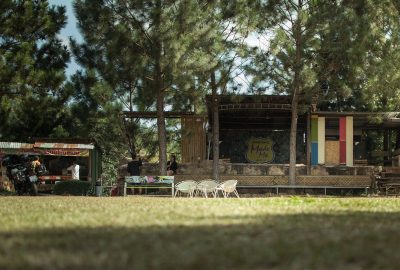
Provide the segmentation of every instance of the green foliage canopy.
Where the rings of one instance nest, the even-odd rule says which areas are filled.
[[[66,118],[66,112],[62,108],[66,103],[70,95],[70,91],[63,87],[66,65],[69,60],[69,53],[67,48],[57,36],[58,32],[66,24],[65,7],[49,6],[48,1],[16,1],[6,0],[0,2],[0,116],[2,120],[0,124],[0,136],[9,140],[24,140],[31,136],[53,136],[66,135],[66,131],[62,126]]]

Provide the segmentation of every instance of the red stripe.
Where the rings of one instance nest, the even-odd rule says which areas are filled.
[[[346,141],[346,118],[344,117],[340,117],[339,122],[339,140],[342,141]]]
[[[346,142],[344,141],[340,141],[340,164],[346,164]]]

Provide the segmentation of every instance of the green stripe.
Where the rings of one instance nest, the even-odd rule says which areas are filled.
[[[312,118],[311,121],[311,141],[314,142],[318,142],[318,118]]]

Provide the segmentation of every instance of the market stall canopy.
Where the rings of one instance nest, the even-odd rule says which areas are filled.
[[[37,154],[34,150],[34,144],[15,142],[0,142],[0,155],[13,155],[24,154],[33,155]]]
[[[45,148],[56,149],[54,148],[61,149],[94,149],[94,145],[92,144],[74,144],[58,143],[40,142],[35,142],[34,147],[37,148]]]
[[[27,143],[11,142],[0,142],[0,149],[32,149],[34,145],[32,144]]]
[[[93,144],[75,144],[59,143],[39,142],[35,142],[34,144],[15,142],[0,142],[0,155],[17,155],[21,154],[36,155],[43,155],[66,156],[80,156],[85,157],[89,156],[89,150],[95,149]]]

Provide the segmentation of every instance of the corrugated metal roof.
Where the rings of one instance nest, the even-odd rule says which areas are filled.
[[[42,148],[55,149],[53,148],[62,149],[94,149],[94,145],[90,144],[73,144],[57,143],[39,142],[35,142],[34,147],[38,148]]]
[[[31,149],[35,146],[32,144],[24,143],[14,142],[0,142],[0,149]]]

